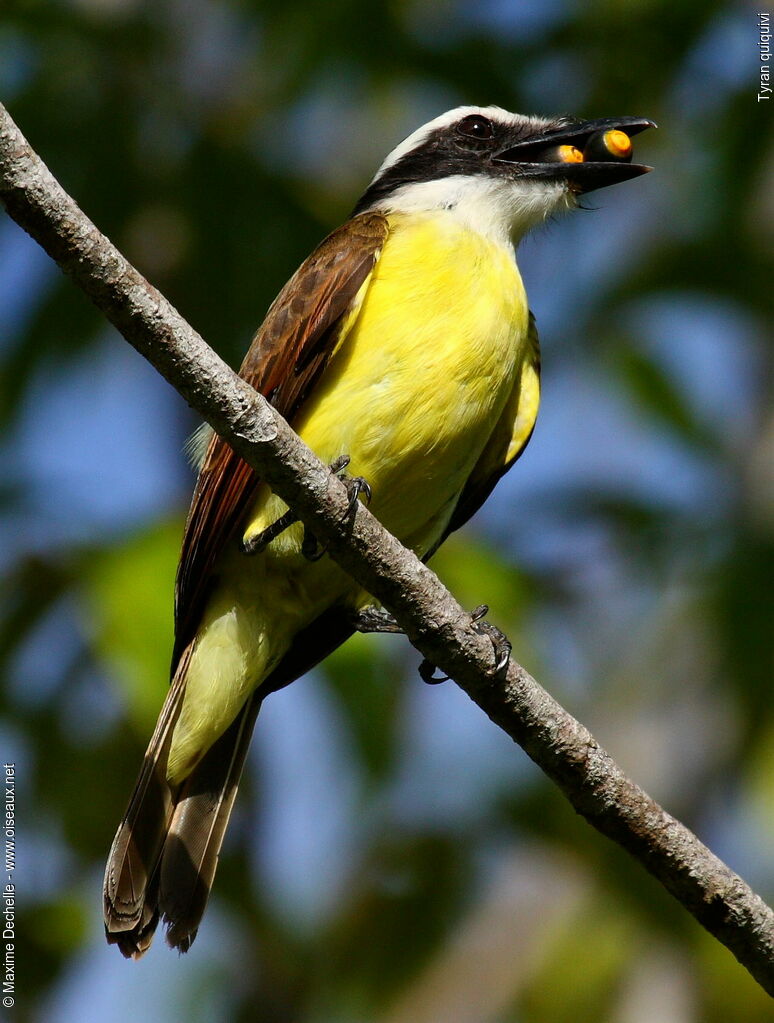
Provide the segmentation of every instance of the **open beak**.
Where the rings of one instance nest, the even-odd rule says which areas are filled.
[[[575,193],[584,193],[638,176],[651,170],[649,166],[631,162],[633,153],[630,137],[656,125],[651,119],[632,117],[620,117],[581,122],[544,133],[516,143],[493,157],[494,162],[512,164],[519,176],[549,180],[565,180]]]

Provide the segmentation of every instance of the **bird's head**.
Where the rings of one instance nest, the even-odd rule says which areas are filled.
[[[632,162],[631,136],[656,125],[647,118],[625,117],[585,121],[566,117],[547,119],[514,114],[497,107],[462,106],[441,115],[415,131],[388,155],[355,209],[355,214],[369,210],[410,213],[443,209],[453,211],[483,232],[516,240],[551,214],[575,207],[581,194],[643,174],[652,168]]]

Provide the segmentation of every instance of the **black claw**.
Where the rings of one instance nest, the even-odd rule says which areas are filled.
[[[350,456],[345,454],[344,454],[337,457],[329,466],[330,471],[335,475],[337,475],[350,464]]]
[[[366,504],[370,504],[372,497],[372,489],[369,483],[362,477],[358,476],[349,478],[344,481],[348,487],[350,499],[349,509],[348,509],[350,516],[354,511],[358,502],[359,494],[364,493],[366,497]]]
[[[351,477],[342,472],[350,463],[350,455],[340,455],[329,466],[332,473],[338,476],[348,489],[349,501],[346,518],[351,518],[355,511],[360,494],[364,493],[366,497],[366,503],[370,504],[372,497],[372,488],[366,479],[360,476]]]
[[[319,546],[316,538],[312,532],[305,528],[304,530],[301,551],[304,558],[311,562],[315,562],[321,559],[328,549],[324,546]]]
[[[435,676],[436,666],[425,658],[420,664],[418,671],[423,681],[429,684],[435,685],[450,680],[448,675]]]
[[[475,631],[488,637],[492,645],[495,657],[495,663],[491,673],[495,676],[500,675],[507,666],[512,649],[512,644],[501,630],[489,623],[482,620],[488,609],[487,605],[482,605],[471,612],[471,619]]]
[[[350,463],[350,455],[342,454],[333,460],[329,465],[330,472],[340,478],[347,488],[350,496],[346,517],[350,518],[353,513],[361,490],[365,490],[370,501],[370,486],[360,477],[351,478],[342,472]],[[314,562],[321,559],[327,550],[327,546],[319,546],[316,538],[310,531],[305,528],[301,551],[303,556],[309,561]]]

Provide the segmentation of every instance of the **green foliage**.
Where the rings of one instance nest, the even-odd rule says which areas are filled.
[[[170,650],[173,633],[172,604],[173,583],[182,525],[176,520],[170,523],[160,523],[116,547],[99,549],[88,559],[83,578],[83,612],[92,632],[92,648],[95,655],[102,659],[120,685],[126,700],[128,714],[136,723],[139,734],[148,734],[155,723],[169,670]]]

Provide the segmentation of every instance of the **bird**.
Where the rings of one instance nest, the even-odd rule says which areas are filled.
[[[270,402],[320,458],[346,479],[353,505],[363,499],[386,528],[424,560],[473,515],[526,447],[535,425],[540,395],[539,339],[516,261],[516,245],[531,228],[578,205],[584,193],[641,175],[652,168],[633,162],[631,136],[656,125],[649,118],[548,118],[514,114],[496,106],[461,106],[436,117],[413,132],[387,156],[346,221],[323,240],[282,288],[250,345],[239,374]],[[170,686],[106,864],[103,899],[106,938],[128,958],[146,953],[161,920],[171,948],[189,950],[204,914],[254,725],[263,699],[305,673],[347,639],[375,608],[375,601],[326,554],[283,502],[220,437],[207,428],[198,436],[198,474],[185,528],[175,587],[175,633]]]

